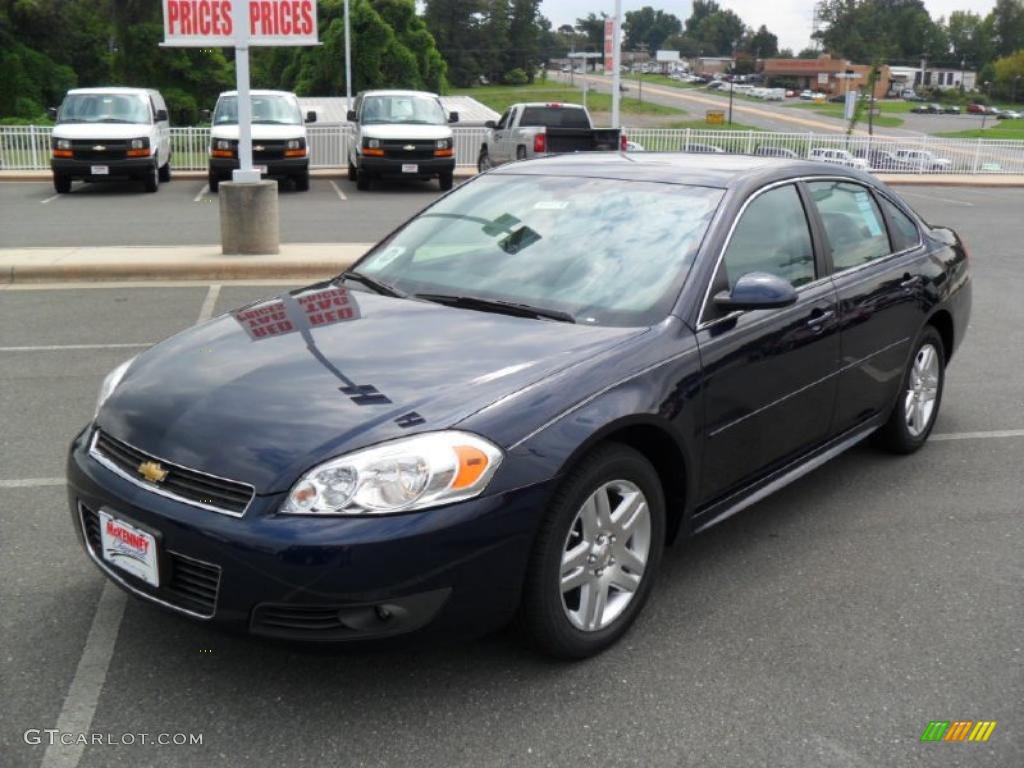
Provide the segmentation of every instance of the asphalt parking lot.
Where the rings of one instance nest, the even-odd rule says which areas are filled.
[[[472,642],[388,650],[314,650],[228,635],[121,595],[87,560],[73,534],[61,479],[67,442],[90,417],[102,376],[137,350],[211,315],[286,286],[223,284],[0,286],[0,606],[0,766],[26,766],[538,766],[992,766],[1024,766],[1024,514],[1019,467],[1024,463],[1024,271],[1019,256],[1024,190],[924,188],[904,190],[907,200],[929,220],[958,228],[971,250],[975,284],[972,326],[949,371],[942,409],[931,443],[914,456],[897,458],[860,447],[668,554],[658,590],[625,641],[597,658],[574,664],[553,663],[523,650],[510,630]],[[920,743],[920,735],[931,720],[996,720],[998,724],[987,743]],[[25,730],[79,727],[113,742],[64,751],[25,743]],[[357,231],[349,240],[370,241],[386,223],[355,218],[355,205],[315,192],[308,200],[327,206]],[[127,220],[154,196],[92,191],[44,205],[43,221],[91,194],[116,196]],[[202,745],[142,745],[137,735],[202,734]],[[184,206],[200,185],[182,181],[161,190],[157,200]],[[435,195],[434,187],[404,192],[412,209]],[[282,227],[292,209],[291,193],[282,195]]]
[[[210,192],[205,180],[180,178],[161,185],[157,194],[145,194],[138,182],[75,183],[69,195],[56,195],[50,181],[11,183],[0,183],[0,248],[79,245],[83,246],[122,245],[158,246],[219,244],[220,240],[218,195]],[[344,177],[313,177],[308,192],[297,192],[288,185],[282,185],[279,196],[281,241],[290,243],[369,242],[382,238],[399,223],[440,195],[437,182],[386,181],[363,193]]]

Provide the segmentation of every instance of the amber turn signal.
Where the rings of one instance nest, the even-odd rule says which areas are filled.
[[[452,149],[438,149],[433,152],[434,156],[439,157],[452,157],[454,153]]]
[[[73,150],[54,149],[52,152],[52,156],[58,158],[73,158]]]

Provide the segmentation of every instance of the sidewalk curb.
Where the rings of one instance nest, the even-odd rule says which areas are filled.
[[[25,171],[8,171],[0,170],[0,182],[49,182],[53,176],[50,170]],[[309,174],[313,178],[348,178],[346,169],[340,168],[326,168],[312,169]],[[193,170],[173,170],[172,180],[207,180],[207,172]],[[469,166],[456,167],[454,174],[457,177],[468,177],[476,175],[477,170]]]
[[[338,275],[353,262],[331,260],[294,263],[269,262],[240,264],[227,261],[215,261],[202,264],[176,263],[127,265],[114,263],[81,265],[68,264],[32,265],[14,265],[6,269],[0,277],[0,284],[20,284],[32,282],[87,282],[143,280],[208,281],[258,279],[307,280],[312,281]]]

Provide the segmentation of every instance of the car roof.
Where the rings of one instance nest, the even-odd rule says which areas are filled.
[[[875,184],[866,174],[839,166],[790,158],[734,154],[672,153],[647,152],[627,153],[585,152],[552,156],[500,166],[488,173],[503,175],[540,175],[656,182],[727,189],[801,176],[826,175],[832,176],[841,175]]]
[[[157,92],[153,89],[133,87],[113,87],[100,87],[78,88],[68,90],[67,94],[108,94],[112,95],[121,94],[148,95]]]
[[[522,102],[518,103],[518,106],[527,107],[535,107],[539,108],[555,106],[561,108],[568,108],[585,109],[585,107],[581,104],[557,101],[536,101],[532,102]]]
[[[432,98],[440,98],[436,93],[404,89],[381,89],[377,90],[369,90],[358,94],[363,97],[370,95],[378,96],[382,95],[405,96],[424,96]]]
[[[279,90],[259,89],[250,89],[250,96],[269,96],[274,95],[278,96],[295,97],[295,93],[291,92]],[[220,97],[229,96],[237,96],[237,90],[232,90],[228,91],[220,92]]]

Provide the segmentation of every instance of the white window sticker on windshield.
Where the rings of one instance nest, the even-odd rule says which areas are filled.
[[[563,210],[569,207],[569,201],[563,201],[552,200],[548,201],[537,201],[532,208],[542,210]]]
[[[871,201],[866,193],[856,193],[857,204],[860,209],[871,236],[874,237],[880,236],[882,233],[878,218],[871,204]]]
[[[378,267],[385,267],[402,255],[406,249],[401,246],[391,246],[383,251],[374,258],[374,264]]]

